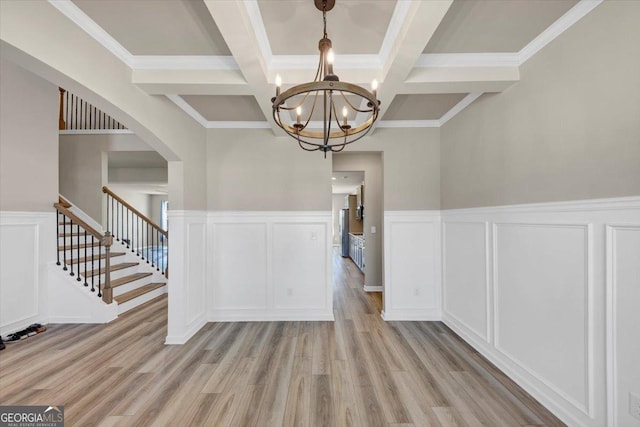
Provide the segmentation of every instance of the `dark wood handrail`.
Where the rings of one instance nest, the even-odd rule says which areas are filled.
[[[60,203],[54,203],[54,207],[60,212],[71,219],[73,222],[81,227],[100,241],[103,246],[112,246],[112,237],[109,235],[104,235],[89,225],[68,209]]]
[[[107,187],[103,185],[102,189],[103,193],[107,194],[116,200],[128,209],[133,212],[139,217],[145,221],[151,226],[157,230],[158,232],[168,238],[168,232],[164,230],[158,225],[141,212],[131,205],[114,193]]]
[[[72,206],[72,204],[67,200],[63,197],[59,195],[59,204],[66,208],[71,208]]]

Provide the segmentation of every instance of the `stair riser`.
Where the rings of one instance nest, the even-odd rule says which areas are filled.
[[[166,293],[167,291],[167,285],[147,293],[124,303],[118,305],[118,314],[121,314],[157,297]]]

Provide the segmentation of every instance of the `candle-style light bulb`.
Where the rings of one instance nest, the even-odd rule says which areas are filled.
[[[374,97],[377,97],[378,82],[375,78],[372,82],[371,86]]]
[[[299,105],[296,109],[297,121],[298,125],[300,123],[300,119],[302,112],[302,110],[300,106]]]
[[[333,64],[335,60],[335,55],[332,49],[329,49],[328,53],[327,54],[327,61],[329,64]]]
[[[342,110],[343,118],[343,123],[345,126],[347,125],[348,111],[345,105]]]
[[[279,96],[281,88],[282,82],[282,80],[279,74],[277,74],[275,79],[276,89],[276,96]]]
[[[328,73],[329,75],[333,75],[333,66],[335,59],[335,55],[333,51],[333,49],[329,49],[327,53]]]

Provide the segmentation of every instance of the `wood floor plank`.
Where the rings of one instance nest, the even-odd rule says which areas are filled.
[[[67,426],[172,426],[176,425],[255,426],[437,426],[564,426],[561,421],[441,322],[384,322],[380,317],[382,294],[363,291],[363,275],[352,262],[334,253],[334,322],[254,322],[208,323],[183,346],[165,346],[167,331],[167,297],[160,297],[122,315],[116,321],[103,325],[49,325],[46,332],[7,347],[0,355],[0,405],[15,404],[64,405]]]

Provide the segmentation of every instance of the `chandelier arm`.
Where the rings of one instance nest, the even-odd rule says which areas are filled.
[[[330,135],[330,119],[328,123],[327,122],[327,93],[328,92],[324,91],[323,96],[323,145],[327,146],[329,140],[328,135]]]
[[[346,146],[346,144],[341,144],[339,149],[335,149],[333,148],[337,146],[333,146],[331,149],[331,151],[335,153],[336,152],[340,152],[344,150]]]
[[[312,108],[306,121],[303,128],[304,129],[306,128],[311,120],[314,111],[316,106],[318,94],[319,94],[316,90],[316,93],[314,97],[314,100]],[[309,92],[308,92],[307,95],[311,93]]]
[[[342,91],[339,91],[342,96],[347,104],[349,105],[351,109],[358,112],[365,113],[372,112],[373,110],[373,108],[368,110],[362,110],[354,106],[348,99],[344,94]]]
[[[333,110],[334,118],[339,129],[342,129],[342,127],[339,121],[339,117],[336,111],[335,107],[335,103],[332,102],[332,106]],[[345,131],[343,129],[343,132],[345,132],[345,137],[347,136],[347,132]]]
[[[306,144],[306,142],[304,141],[298,140],[298,145],[299,143],[300,148],[306,151],[313,152],[311,151],[316,151],[320,150],[320,147],[311,148],[307,148],[302,144]]]

